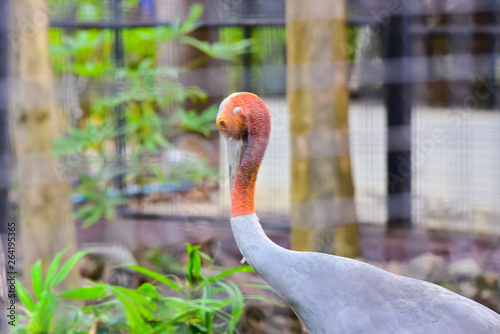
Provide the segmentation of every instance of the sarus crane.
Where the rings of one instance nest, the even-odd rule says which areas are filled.
[[[221,103],[216,122],[221,133],[227,141],[231,190],[231,227],[238,247],[244,258],[262,278],[288,302],[309,333],[316,334],[350,333],[447,334],[485,334],[500,333],[500,315],[482,305],[434,284],[394,274],[357,260],[322,253],[293,251],[278,246],[267,237],[255,213],[254,193],[257,174],[270,137],[271,121],[267,106],[258,96],[251,93],[241,92],[230,95]]]

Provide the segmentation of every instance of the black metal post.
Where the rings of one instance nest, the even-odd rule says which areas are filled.
[[[243,90],[249,92],[253,92],[252,86],[251,73],[251,55],[249,51],[247,50],[242,56],[243,65],[244,69]],[[243,27],[244,30],[243,35],[244,39],[247,39],[251,38],[251,27]]]
[[[0,284],[0,333],[7,332],[7,322],[9,319],[6,312],[7,302],[5,283],[6,283],[5,271],[6,264],[4,254],[6,254],[7,238],[7,226],[9,218],[9,208],[8,197],[10,185],[10,173],[9,130],[8,122],[9,120],[8,94],[9,88],[9,45],[8,41],[10,16],[9,15],[9,0],[0,0],[0,37],[0,267],[0,278],[2,281]]]
[[[117,174],[115,178],[116,186],[121,194],[126,193],[125,170],[126,140],[124,131],[126,120],[122,104],[115,106],[116,127],[118,130],[118,135],[115,142],[116,160],[116,164]],[[114,31],[114,57],[115,67],[119,68],[124,66],[123,34],[121,27],[117,27]],[[122,17],[121,0],[112,0],[112,6],[113,20],[116,22],[122,22]],[[119,94],[121,89],[121,83],[115,78],[115,94]],[[120,206],[118,210],[120,214],[124,214],[127,206]]]
[[[243,91],[253,92],[251,73],[251,56],[250,52],[245,52],[242,57],[243,65],[244,69],[243,86]],[[256,2],[250,1],[244,1],[242,5],[242,11],[243,9],[242,15],[245,15],[245,18],[255,19],[254,18],[256,10]],[[251,38],[251,26],[243,26],[243,38],[247,39]]]
[[[496,87],[496,50],[498,43],[498,33],[492,33],[491,38],[490,54],[490,58],[489,69],[490,75],[487,79],[488,83],[490,87]],[[491,5],[491,24],[494,26],[498,26],[499,23],[497,10],[499,9],[499,0],[491,0],[490,7]],[[494,89],[489,100],[489,107],[494,110],[496,110],[498,97]]]
[[[121,22],[106,21],[98,22],[85,22],[66,20],[55,20],[51,22],[51,27],[69,29],[76,29],[80,30],[85,29],[96,29],[141,28],[171,26],[173,22],[169,21],[155,20],[151,21]],[[279,18],[243,18],[237,21],[217,20],[200,21],[200,28],[205,28],[218,29],[221,27],[265,27],[269,26],[276,27],[284,27],[286,23],[284,16]],[[351,26],[360,26],[373,23],[373,16],[366,15],[368,16],[350,17],[346,19],[347,24]]]
[[[408,57],[410,53],[409,22],[410,17],[401,13],[391,17],[386,32],[385,44],[386,72],[386,79],[385,90],[385,103],[387,110],[387,150],[388,191],[387,204],[388,216],[387,227],[388,231],[411,229],[411,223],[411,110],[412,104],[411,100],[410,67]]]
[[[9,217],[8,202],[8,197],[10,185],[10,159],[9,124],[8,92],[9,88],[8,84],[9,68],[9,45],[8,41],[9,31],[9,0],[0,0],[0,14],[3,18],[0,21],[0,237],[5,238],[7,230],[7,225]],[[5,246],[5,240],[2,240],[2,244]]]

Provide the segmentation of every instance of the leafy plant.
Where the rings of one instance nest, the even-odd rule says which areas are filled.
[[[53,333],[54,327],[54,322],[59,305],[59,299],[56,294],[55,289],[68,275],[80,258],[84,256],[87,252],[80,252],[74,255],[60,267],[61,259],[65,252],[65,250],[56,254],[48,269],[47,274],[43,278],[42,269],[42,264],[40,260],[35,263],[31,268],[31,276],[32,288],[34,295],[30,294],[24,285],[18,280],[16,280],[16,291],[19,299],[23,305],[22,309],[29,320],[27,324],[18,328],[16,333]]]
[[[175,181],[180,180],[191,180],[195,182],[200,182],[205,179],[214,178],[217,174],[217,169],[210,167],[206,161],[198,162],[193,162],[188,160],[176,166],[172,166],[165,180]]]
[[[54,290],[65,278],[75,265],[87,252],[77,253],[61,266],[61,259],[64,252],[58,253],[54,258],[44,279],[40,260],[30,268],[34,294],[30,294],[20,282],[16,281],[16,290],[26,316],[22,325],[16,326],[14,333],[23,334],[36,333],[71,334],[96,333],[119,333],[142,334],[146,333],[223,334],[237,332],[236,326],[242,314],[244,301],[248,299],[266,300],[258,296],[244,296],[238,286],[233,282],[226,279],[230,275],[243,272],[254,272],[250,266],[227,269],[213,275],[204,274],[212,270],[213,260],[209,255],[200,251],[200,246],[186,245],[188,256],[185,279],[174,276],[166,276],[138,265],[126,265],[157,283],[144,283],[136,289],[129,289],[98,282],[90,282],[91,286],[86,286],[64,291],[58,294]],[[67,306],[64,314],[61,306],[61,298],[77,300],[93,301],[90,305],[79,308]],[[270,289],[269,287],[253,285],[257,289]],[[203,263],[209,265],[203,269]]]
[[[114,196],[110,190],[108,182],[101,182],[101,180],[93,178],[84,175],[81,179],[76,191],[86,199],[86,204],[78,208],[75,212],[75,218],[84,218],[83,227],[87,227],[98,221],[102,216],[108,220],[113,220],[116,216],[116,206],[123,205],[129,203],[126,199],[118,194]]]
[[[137,265],[126,266],[165,285],[171,292],[168,296],[160,292],[161,288],[150,283],[145,283],[135,290],[94,282],[92,287],[83,287],[63,292],[59,295],[65,298],[86,300],[113,296],[114,300],[92,307],[95,309],[113,304],[122,308],[126,319],[126,327],[129,333],[234,333],[236,325],[242,314],[244,297],[236,284],[225,279],[229,275],[240,272],[249,272],[253,271],[249,265],[223,271],[217,275],[207,276],[202,273],[202,259],[212,264],[212,258],[199,250],[200,246],[193,246],[187,243],[187,250],[189,257],[186,270],[186,281],[182,282],[180,278],[173,276],[168,277]]]
[[[124,30],[124,49],[129,50],[130,56],[122,67],[115,69],[108,55],[112,48],[112,35],[107,31],[78,31],[68,36],[52,30],[50,39],[55,68],[62,73],[70,73],[74,76],[79,105],[83,119],[67,129],[66,137],[54,143],[54,152],[64,159],[66,168],[78,179],[74,190],[86,204],[76,209],[76,217],[84,219],[84,225],[88,226],[102,219],[113,219],[116,214],[116,207],[128,203],[127,194],[121,194],[112,186],[116,175],[124,176],[128,182],[134,182],[140,187],[152,181],[171,180],[175,177],[183,177],[175,180],[202,181],[204,176],[213,175],[211,168],[206,169],[203,163],[196,167],[191,166],[185,173],[180,173],[175,165],[167,171],[160,166],[157,159],[147,159],[153,155],[158,155],[161,149],[171,148],[170,139],[180,133],[193,132],[209,137],[215,126],[213,119],[217,111],[215,106],[208,107],[205,111],[199,112],[185,108],[186,103],[207,102],[207,94],[197,86],[185,86],[179,79],[179,75],[213,58],[231,61],[250,46],[249,40],[207,43],[186,35],[198,28],[203,6],[195,3],[183,20],[174,20],[170,26]],[[205,54],[183,66],[175,67],[158,67],[157,44],[179,42],[196,48]],[[74,0],[67,6],[73,6],[77,14],[86,10],[91,14],[87,19],[91,21],[100,17],[100,5],[94,0]],[[116,168],[112,142],[122,135],[127,143],[127,156],[125,165],[121,171]],[[110,121],[110,111],[121,109],[126,123],[120,128]],[[101,90],[109,85],[101,79],[106,75],[111,76],[117,88],[105,95]],[[171,117],[165,118],[159,111],[167,110]]]
[[[102,0],[47,0],[50,9],[50,13],[57,16],[61,15],[67,19],[73,19],[77,21],[90,22],[102,20],[103,16],[108,13],[102,9],[106,8],[102,4]],[[140,0],[121,0],[120,2],[126,7],[130,7],[137,4]]]
[[[214,121],[218,111],[216,107],[213,105],[201,113],[194,111],[186,111],[180,107],[177,112],[173,117],[173,121],[176,126],[183,131],[188,132],[200,133],[201,134],[208,138],[210,136],[210,132],[216,130],[217,128]]]
[[[84,219],[84,226],[89,226],[103,217],[109,220],[113,219],[116,215],[116,206],[128,203],[123,195],[113,191],[111,187],[112,178],[121,171],[115,171],[111,173],[108,167],[110,163],[108,153],[106,149],[106,142],[117,134],[112,125],[108,120],[97,125],[88,119],[84,129],[72,128],[68,129],[69,136],[56,141],[53,146],[53,151],[57,154],[64,156],[65,167],[69,168],[79,176],[79,181],[75,188],[75,193],[85,201],[84,205],[79,207],[75,212],[75,217]]]

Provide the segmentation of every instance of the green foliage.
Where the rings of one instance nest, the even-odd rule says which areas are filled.
[[[88,333],[93,328],[98,333],[129,333],[133,334],[154,333],[184,333],[188,334],[211,333],[234,333],[242,313],[245,299],[260,299],[252,296],[244,297],[237,285],[225,279],[227,276],[240,272],[252,272],[251,267],[247,266],[226,270],[211,276],[205,275],[202,265],[205,261],[209,270],[213,263],[212,258],[199,250],[200,246],[186,245],[189,258],[186,270],[186,282],[175,276],[168,277],[137,265],[126,266],[157,282],[157,284],[146,283],[135,289],[130,289],[92,281],[92,286],[88,286],[67,290],[55,295],[53,288],[59,284],[73,266],[86,253],[79,253],[70,259],[58,270],[62,252],[54,258],[44,282],[41,273],[40,261],[32,267],[34,297],[30,295],[22,285],[18,284],[19,297],[24,306],[28,320],[28,324],[17,329],[17,333],[46,333],[65,334]],[[54,322],[56,313],[61,311],[59,307],[61,298],[77,300],[93,300],[92,305],[79,308],[70,308],[71,313],[61,316]]]
[[[67,130],[70,135],[55,142],[53,146],[53,151],[57,154],[64,156],[65,167],[69,168],[79,176],[79,182],[75,188],[75,192],[85,198],[86,204],[78,208],[75,212],[75,218],[83,218],[84,226],[89,226],[96,222],[103,217],[109,220],[114,219],[116,215],[116,207],[127,203],[127,200],[120,194],[116,194],[111,197],[110,190],[111,182],[114,175],[109,172],[108,152],[105,147],[106,141],[115,136],[116,132],[111,124],[108,120],[97,125],[87,119],[85,129],[71,128]]]
[[[210,132],[216,130],[217,128],[214,120],[218,111],[217,106],[213,105],[201,113],[197,113],[196,111],[186,111],[180,107],[177,112],[173,117],[174,124],[180,129],[185,132],[191,132],[203,134],[206,138],[210,136]]]
[[[76,188],[77,193],[85,197],[86,201],[86,204],[75,211],[75,218],[84,218],[83,227],[87,227],[95,223],[102,217],[108,220],[113,220],[116,216],[116,207],[120,205],[127,204],[127,200],[121,196],[110,196],[109,183],[84,175],[80,180],[80,182]]]
[[[163,42],[170,42],[182,37],[187,34],[196,30],[199,26],[199,20],[203,12],[203,6],[200,4],[194,4],[190,9],[190,10],[183,22],[181,22],[178,20],[174,20],[170,26],[166,26],[144,31],[140,31],[138,36],[145,41],[156,42],[160,41]]]
[[[58,12],[62,10],[62,15],[67,19],[73,19],[77,21],[88,22],[95,22],[104,19],[107,12],[103,9],[107,8],[106,3],[103,4],[103,0],[47,0],[50,12],[57,16]],[[137,4],[140,0],[121,0],[121,3],[126,7],[130,7]]]
[[[162,247],[158,246],[151,249],[147,251],[145,255],[148,260],[156,267],[161,269],[162,272],[167,273],[173,272],[181,270],[181,265],[171,254],[163,252]]]
[[[172,137],[185,132],[198,133],[208,138],[216,128],[213,120],[217,112],[216,106],[211,106],[201,112],[185,109],[186,103],[207,102],[207,94],[197,86],[185,86],[179,79],[179,75],[205,62],[210,58],[233,60],[250,46],[250,41],[240,39],[227,42],[207,43],[186,35],[198,28],[203,6],[195,3],[183,20],[174,20],[170,26],[151,28],[128,29],[123,32],[124,49],[128,53],[123,67],[115,68],[110,56],[113,49],[113,35],[110,31],[80,30],[70,34],[64,34],[54,28],[50,32],[50,45],[54,69],[62,74],[70,73],[74,79],[72,88],[78,95],[78,104],[83,113],[82,118],[67,129],[66,136],[53,144],[53,150],[64,162],[62,166],[79,180],[75,187],[75,192],[84,198],[86,204],[76,210],[76,217],[84,219],[84,225],[88,226],[102,219],[113,219],[116,215],[116,207],[128,203],[125,194],[117,194],[113,187],[113,180],[118,175],[124,175],[127,182],[134,182],[140,186],[152,181],[175,180],[199,181],[216,174],[203,163],[197,166],[192,165],[183,172],[176,165],[165,171],[159,164],[158,160],[146,158],[159,154],[160,150],[171,147],[170,141]],[[167,67],[158,65],[158,46],[173,42],[182,43],[196,48],[205,54],[183,66]],[[69,0],[66,8],[74,8],[75,20],[94,21],[102,19],[102,9],[106,7],[95,0]],[[127,162],[123,170],[116,170],[113,143],[117,136],[123,136],[127,143]],[[117,129],[111,121],[116,108],[122,109],[125,120],[125,127]],[[101,88],[109,86],[106,78],[111,77],[118,87],[111,91]],[[166,110],[171,115],[168,119],[159,113]],[[59,0],[51,0],[53,7],[57,9]]]
[[[42,272],[42,264],[40,260],[35,263],[31,269],[31,276],[32,288],[34,295],[30,294],[24,285],[18,279],[16,282],[16,291],[19,299],[23,305],[22,309],[29,320],[25,326],[16,327],[16,333],[53,333],[55,328],[54,321],[59,305],[59,299],[56,294],[55,289],[68,275],[80,258],[84,256],[87,252],[81,252],[74,255],[60,267],[62,257],[66,251],[63,251],[56,254],[44,278]]]
[[[61,70],[68,71],[77,75],[82,76],[94,77],[103,74],[111,69],[111,64],[100,61],[101,52],[103,47],[105,34],[103,32],[99,33],[94,31],[82,30],[77,32],[74,36],[64,36],[64,44],[50,44],[50,50],[52,55],[62,57],[68,60],[72,66],[66,67],[57,66],[56,69]],[[61,65],[61,62],[54,62],[54,65]]]
[[[190,161],[186,161],[176,166],[172,166],[166,180],[170,181],[183,180],[191,180],[195,182],[200,182],[206,179],[215,178],[217,174],[217,169],[210,167],[206,161],[195,163]]]
[[[199,250],[200,246],[194,246],[186,244],[189,257],[186,270],[187,278],[185,283],[175,276],[169,278],[140,266],[130,265],[129,267],[165,285],[172,290],[180,294],[180,297],[164,297],[158,293],[158,288],[148,283],[144,284],[132,293],[128,290],[126,294],[129,300],[120,299],[120,292],[111,292],[115,297],[119,298],[128,320],[130,332],[147,333],[161,330],[174,333],[233,333],[237,323],[242,314],[244,298],[239,288],[233,282],[224,280],[226,276],[239,272],[253,271],[249,265],[225,271],[215,276],[205,276],[202,272],[202,258],[211,264],[213,260],[206,254]]]
[[[246,51],[248,47],[252,45],[252,42],[249,40],[242,40],[229,44],[218,42],[210,43],[203,41],[201,41],[189,36],[185,36],[181,39],[183,43],[193,46],[204,53],[208,56],[214,58],[224,60],[229,60],[234,61],[236,56]]]
[[[250,81],[254,92],[258,94],[274,94],[285,91],[284,82],[280,83],[274,79],[281,77],[285,80],[286,56],[286,29],[283,27],[257,27],[249,29],[235,26],[233,27],[225,27],[219,30],[219,38],[221,42],[233,44],[243,40],[246,33],[250,34],[252,43],[249,47],[250,51],[248,57],[250,68],[243,68],[243,60],[241,56],[234,57],[240,62],[235,65],[232,63],[226,63],[229,74],[228,81],[229,91],[236,91],[241,90],[242,81]]]

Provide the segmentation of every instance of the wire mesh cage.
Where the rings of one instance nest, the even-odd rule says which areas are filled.
[[[24,156],[24,166],[40,162],[35,173],[41,183],[60,182],[62,198],[67,199],[66,175],[70,181],[78,237],[71,235],[74,244],[85,244],[103,254],[111,242],[121,244],[113,250],[127,258],[117,262],[151,263],[170,275],[199,254],[198,267],[208,263],[226,267],[238,268],[241,254],[228,222],[232,208],[226,147],[215,123],[221,101],[231,93],[243,91],[257,93],[268,106],[272,119],[270,140],[258,175],[254,206],[269,239],[285,248],[330,253],[353,258],[358,256],[392,272],[441,283],[497,310],[500,266],[500,179],[498,63],[500,0],[457,0],[413,2],[406,0],[355,0],[342,2],[322,1],[322,7],[298,0],[209,0],[202,2],[179,0],[142,0],[74,1],[48,0],[50,18],[49,41],[50,59],[55,76],[58,105],[64,114],[63,136],[50,144],[55,160],[49,159],[47,138],[47,158]],[[286,327],[300,334],[302,328],[290,309],[261,310],[257,304],[254,311],[287,318],[275,332],[284,332]],[[0,200],[8,194],[18,207],[23,200],[19,187],[6,188],[8,174],[0,174]],[[57,217],[69,224],[64,233],[74,232],[69,206]],[[188,246],[189,260],[183,258],[184,242],[199,244],[205,254],[198,253],[198,246]],[[257,275],[248,273],[244,283],[264,283]],[[7,139],[0,137],[0,157],[5,156]],[[63,236],[52,231],[54,244],[65,244]],[[37,226],[24,234],[36,241]],[[250,190],[254,180],[249,176],[246,184]],[[236,116],[242,111],[222,110]],[[240,325],[255,315],[250,312]],[[24,223],[35,219],[18,218]],[[6,128],[5,117],[0,125]]]
[[[497,8],[493,1],[445,5],[431,1],[425,4],[403,4],[377,1],[353,1],[348,4],[348,27],[350,69],[349,82],[352,98],[349,113],[351,149],[358,219],[362,222],[383,224],[389,218],[386,204],[390,187],[404,179],[411,179],[410,198],[396,200],[396,206],[409,206],[405,218],[418,227],[494,233],[499,233],[497,204],[499,199],[499,154],[496,148],[499,120],[496,111],[497,41],[494,24],[497,20]],[[201,39],[225,42],[249,38],[254,42],[247,53],[240,54],[233,62],[214,60],[180,74],[179,82],[185,85],[196,85],[208,92],[208,103],[217,104],[227,93],[235,91],[251,91],[263,96],[273,114],[273,136],[259,179],[259,206],[263,217],[286,217],[290,212],[289,126],[286,96],[286,53],[285,10],[284,1],[214,1],[205,4],[201,28],[194,34]],[[106,60],[110,69],[87,68],[87,77],[78,76],[74,61],[55,51],[52,62],[58,71],[59,97],[71,124],[75,125],[85,117],[86,110],[104,97],[111,98],[119,92],[130,93],[131,82],[118,79],[123,68],[137,68],[145,58],[153,57],[155,64],[142,64],[154,68],[174,68],[195,57],[179,45],[152,43],[145,36],[158,27],[168,27],[189,13],[189,6],[181,1],[102,2],[91,8],[76,8],[73,3],[52,3],[52,38],[63,46],[67,38],[76,43],[80,39],[99,39],[91,56]],[[206,170],[212,168],[217,176],[212,184],[199,186],[181,179],[167,185],[154,182],[144,187],[124,180],[130,196],[143,196],[132,212],[173,215],[222,216],[228,213],[229,199],[224,160],[217,157],[225,151],[218,143],[217,133],[212,131],[208,140],[196,135],[175,135],[171,137],[175,147],[142,158],[159,164],[161,169],[185,169],[184,161],[207,161]],[[406,123],[390,125],[391,110],[387,111],[388,104],[401,89],[411,92]],[[123,148],[108,159],[109,177],[117,177],[116,168],[132,166],[132,144],[121,138]],[[399,139],[410,143],[403,158],[395,157],[396,176],[388,176],[387,143]],[[118,121],[123,105],[110,103],[104,106],[106,118]],[[391,58],[391,46],[399,48],[397,38],[407,39],[408,45],[400,58]],[[147,93],[168,94],[172,87],[156,87],[142,83]],[[397,19],[404,32],[396,37],[386,33]],[[159,109],[162,117],[171,118],[173,108],[171,104]],[[168,79],[169,73],[165,72],[154,79],[157,84]],[[406,66],[410,69],[408,77],[398,73]]]
[[[75,3],[60,3],[55,1],[51,3],[52,26],[50,38],[53,44],[52,61],[57,78],[59,100],[71,127],[88,129],[94,124],[99,124],[88,142],[103,146],[96,151],[75,152],[64,160],[61,169],[72,174],[74,185],[82,185],[82,179],[101,178],[100,192],[107,191],[111,197],[131,197],[128,205],[119,207],[123,214],[157,214],[174,217],[192,216],[219,217],[227,213],[226,198],[219,196],[219,176],[218,136],[214,129],[214,111],[218,102],[231,91],[245,90],[271,96],[285,96],[285,53],[284,6],[283,2],[268,2],[256,3],[215,1],[204,5],[203,10],[192,24],[196,30],[186,28],[181,22],[197,15],[192,4],[182,2],[124,1],[99,2],[91,6],[79,6]],[[126,132],[130,125],[132,117],[148,117],[148,112],[159,115],[156,131],[168,139],[164,142],[157,138],[156,148],[137,154],[137,148],[144,145],[144,139],[114,132]],[[204,47],[200,43],[190,46],[185,44],[206,40],[223,44],[233,43],[250,39],[257,41],[247,50],[241,47],[230,60],[210,60],[195,49]],[[73,201],[78,205],[84,205],[88,198],[77,192]],[[77,56],[69,57],[70,51],[75,51]]]

